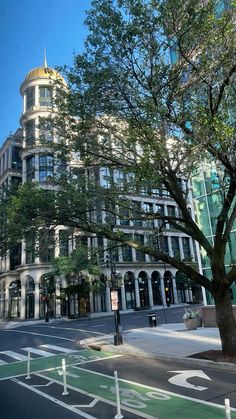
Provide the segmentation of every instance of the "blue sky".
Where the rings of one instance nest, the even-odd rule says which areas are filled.
[[[1,82],[0,97],[0,147],[10,132],[14,132],[19,126],[19,120],[22,109],[22,99],[19,92],[19,88],[26,75],[31,69],[43,65],[44,50],[46,47],[48,65],[52,67],[65,64],[71,64],[74,52],[83,52],[83,45],[87,32],[84,23],[86,16],[86,11],[90,8],[91,0],[0,0],[0,78]]]

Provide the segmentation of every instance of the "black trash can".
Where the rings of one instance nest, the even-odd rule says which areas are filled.
[[[149,327],[156,327],[157,325],[156,313],[149,313],[148,316],[149,323]]]

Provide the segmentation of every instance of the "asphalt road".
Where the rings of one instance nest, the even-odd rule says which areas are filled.
[[[229,398],[232,406],[236,409],[236,386],[234,373],[203,368],[199,370],[174,363],[129,357],[82,349],[79,341],[94,335],[114,332],[114,318],[108,317],[70,320],[63,320],[35,325],[22,326],[12,329],[0,331],[0,405],[1,419],[59,419],[81,418],[94,419],[110,419],[116,416],[117,412],[114,371],[118,373],[119,379],[122,415],[128,419],[145,418],[158,419],[188,419],[192,416],[197,419],[216,419],[225,417],[223,406],[225,398]],[[147,312],[135,312],[121,317],[121,322],[124,329],[148,326]],[[182,322],[183,308],[166,309],[169,322]],[[65,389],[65,381],[63,384],[62,363],[64,357],[66,364],[66,388],[68,395],[62,394]],[[232,419],[236,419],[236,410],[230,414]],[[160,323],[163,312],[157,311]],[[30,367],[27,361],[30,350]],[[30,380],[25,378],[30,374]]]

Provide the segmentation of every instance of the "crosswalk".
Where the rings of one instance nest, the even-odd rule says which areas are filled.
[[[30,351],[30,357],[32,358],[49,357],[59,354],[64,353],[69,354],[78,352],[78,350],[75,350],[68,348],[55,345],[45,344],[43,344],[38,347],[25,347],[19,348],[17,352],[12,350],[0,351],[0,366],[5,365],[12,362],[21,361],[26,361],[28,358],[28,354]]]

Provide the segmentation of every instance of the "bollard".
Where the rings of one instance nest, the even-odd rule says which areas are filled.
[[[66,368],[65,359],[62,359],[62,364],[63,380],[64,390],[62,394],[63,395],[67,395],[70,393],[67,390],[66,375]]]
[[[225,399],[225,418],[227,419],[231,419],[230,406],[230,401],[229,399]]]
[[[25,379],[31,379],[30,372],[30,351],[28,351],[27,367],[27,377],[26,375]]]
[[[114,371],[115,387],[116,395],[117,409],[117,413],[114,418],[115,419],[121,419],[125,417],[121,414],[121,412],[120,398],[119,387],[117,371]]]

